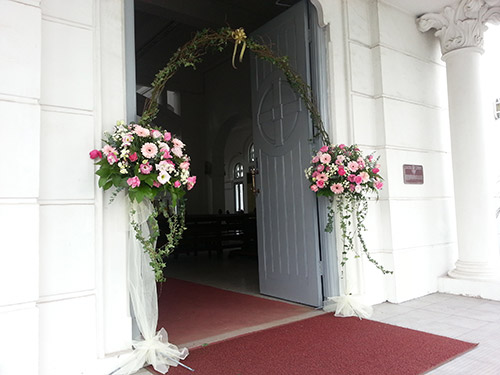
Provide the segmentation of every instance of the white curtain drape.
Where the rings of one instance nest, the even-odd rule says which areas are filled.
[[[180,348],[168,342],[168,335],[163,327],[156,333],[156,328],[158,320],[158,308],[156,282],[154,272],[150,264],[149,255],[144,250],[141,244],[135,237],[135,231],[131,225],[129,231],[127,260],[128,264],[127,274],[128,286],[132,305],[140,332],[142,337],[132,342],[134,350],[120,368],[114,371],[112,375],[129,375],[133,374],[143,367],[151,364],[155,370],[163,374],[167,373],[170,366],[185,366],[179,362],[186,358],[189,353],[187,348]],[[130,219],[139,224],[141,228],[143,237],[148,238],[150,233],[147,221],[153,210],[151,202],[145,200],[139,204],[134,201],[131,205],[131,212],[136,211]]]

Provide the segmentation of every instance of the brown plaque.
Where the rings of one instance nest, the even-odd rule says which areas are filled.
[[[422,165],[410,165],[407,164],[403,165],[403,170],[404,184],[424,184],[423,167]]]

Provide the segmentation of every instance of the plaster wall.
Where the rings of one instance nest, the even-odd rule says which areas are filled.
[[[0,344],[1,355],[0,374],[5,375],[24,373],[44,375],[99,373],[98,359],[130,347],[131,327],[125,278],[126,205],[121,196],[111,207],[105,202],[108,198],[96,186],[93,164],[88,157],[89,150],[99,147],[102,130],[110,130],[116,120],[125,117],[123,6],[121,2],[98,3],[91,0],[77,0],[70,3],[62,0],[5,0],[0,3],[0,25],[2,29],[0,67],[3,73],[0,78],[0,110],[4,119],[1,148],[10,158],[2,158],[1,166],[10,172],[0,185],[0,279],[4,288],[0,294],[0,329],[9,339]]]
[[[367,222],[366,242],[373,256],[394,272],[394,276],[384,276],[367,261],[355,266],[358,281],[357,292],[364,294],[369,302],[391,301],[400,302],[437,291],[437,278],[450,269],[456,256],[456,242],[448,117],[447,109],[446,74],[444,63],[440,59],[439,42],[431,35],[421,33],[416,29],[414,17],[381,1],[369,0],[349,0],[323,4],[325,20],[329,25],[331,48],[330,74],[332,91],[333,122],[331,132],[336,143],[356,143],[368,151],[375,151],[380,157],[385,185],[378,201],[371,202]],[[403,164],[423,165],[424,185],[405,185],[403,179]]]

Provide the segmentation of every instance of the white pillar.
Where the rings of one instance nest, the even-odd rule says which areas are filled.
[[[500,13],[500,7],[489,6],[493,1],[475,0],[462,0],[454,5],[445,8],[441,13],[425,14],[417,20],[419,29],[424,32],[432,28],[437,29],[435,34],[440,40],[443,55],[442,59],[446,62],[448,90],[450,127],[452,153],[459,257],[454,269],[448,273],[451,278],[479,281],[497,280],[500,274],[498,266],[499,251],[495,223],[495,207],[493,203],[493,187],[488,166],[491,161],[488,157],[488,137],[487,124],[485,120],[486,108],[483,98],[481,83],[481,62],[483,34],[486,29],[485,23],[491,20]]]
[[[489,176],[488,166],[491,162],[487,151],[488,139],[480,74],[480,60],[483,50],[477,47],[468,47],[450,51],[443,55],[443,59],[446,63],[448,88],[450,126],[455,197],[459,258],[454,269],[449,272],[450,277],[467,279],[482,280],[496,279],[498,275],[497,269],[498,247],[495,222],[495,207],[493,201],[492,180]]]

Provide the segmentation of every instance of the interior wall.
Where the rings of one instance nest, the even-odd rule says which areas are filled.
[[[437,291],[437,277],[446,273],[451,267],[455,258],[456,243],[447,100],[445,66],[441,60],[438,41],[433,35],[420,33],[416,28],[414,17],[377,0],[353,0],[347,1],[322,2],[326,22],[330,23],[330,38],[333,42],[330,69],[334,108],[332,133],[336,143],[356,143],[368,151],[375,150],[380,157],[385,185],[379,200],[370,202],[366,239],[371,254],[387,268],[394,270],[394,276],[384,276],[367,261],[357,265],[358,292],[364,293],[371,302],[388,300],[399,302]],[[424,185],[406,185],[403,181],[403,164],[423,165]],[[347,78],[345,85],[340,84],[342,75]]]

